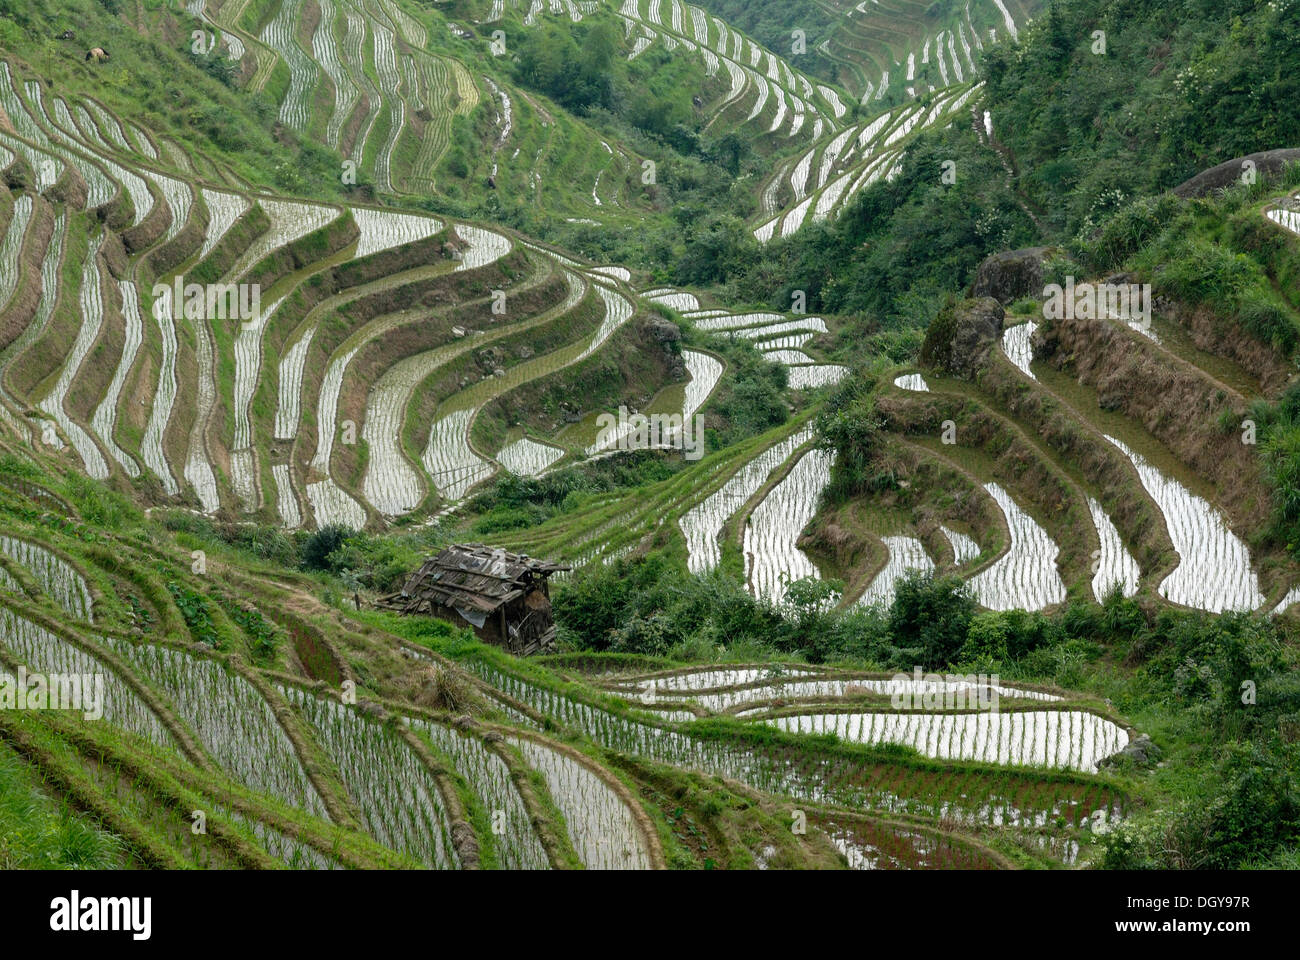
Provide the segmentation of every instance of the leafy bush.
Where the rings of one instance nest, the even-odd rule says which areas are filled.
[[[216,648],[220,648],[221,642],[203,596],[174,580],[168,580],[166,586],[190,633],[194,641]]]
[[[940,576],[912,572],[898,583],[894,602],[890,610],[888,624],[893,641],[898,647],[919,648],[923,667],[941,667],[956,660],[966,640],[976,609],[976,603],[966,583],[956,576]]]
[[[331,560],[331,556],[342,547],[345,541],[353,532],[350,528],[333,524],[322,527],[306,536],[299,549],[300,561],[305,569],[313,571],[330,571],[336,569]]]

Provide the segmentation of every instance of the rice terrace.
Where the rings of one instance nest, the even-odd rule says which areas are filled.
[[[1300,869],[1300,79],[1300,1],[1274,0],[0,0],[0,868],[19,870],[1164,870]]]

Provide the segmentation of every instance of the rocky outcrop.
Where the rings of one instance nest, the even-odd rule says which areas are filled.
[[[1143,734],[1134,738],[1119,752],[1100,761],[1099,767],[1118,766],[1127,762],[1142,766],[1146,766],[1156,763],[1163,753],[1147,734]]]
[[[962,301],[944,308],[931,324],[921,350],[921,360],[925,365],[965,379],[972,378],[990,345],[1001,336],[1005,314],[1002,304],[990,297]]]
[[[977,298],[990,297],[1005,305],[1025,296],[1042,296],[1046,261],[1051,251],[1050,247],[1033,247],[997,253],[984,260],[979,267],[971,288],[971,296]]]
[[[1213,190],[1226,188],[1241,180],[1243,174],[1252,164],[1256,175],[1271,179],[1279,175],[1287,163],[1300,162],[1300,149],[1276,149],[1251,154],[1228,161],[1199,173],[1173,189],[1174,194],[1185,199],[1204,196]]]

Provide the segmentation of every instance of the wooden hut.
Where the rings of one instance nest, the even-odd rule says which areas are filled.
[[[480,638],[522,656],[544,651],[554,644],[555,632],[548,586],[549,575],[571,567],[477,544],[451,545],[423,563],[399,592],[380,598],[377,606],[404,614],[436,616],[461,626],[469,625]]]

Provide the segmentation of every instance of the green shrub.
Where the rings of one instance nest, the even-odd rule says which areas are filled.
[[[331,562],[331,557],[344,543],[353,532],[350,528],[339,525],[327,525],[309,534],[302,543],[299,551],[301,563],[305,569],[313,571],[328,571],[336,569]]]
[[[898,583],[894,602],[890,610],[888,624],[893,643],[899,648],[919,648],[923,666],[934,669],[955,662],[965,642],[976,610],[976,603],[967,584],[957,576],[937,576],[913,572]]]

